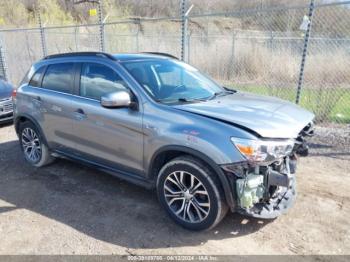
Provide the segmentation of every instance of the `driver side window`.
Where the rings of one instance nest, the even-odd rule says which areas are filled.
[[[111,93],[119,91],[127,91],[129,90],[126,83],[124,81],[114,70],[104,65],[96,63],[83,63],[81,74],[80,83],[80,96],[100,100],[102,96]]]

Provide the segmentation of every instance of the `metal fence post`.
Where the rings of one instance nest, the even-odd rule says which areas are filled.
[[[315,5],[314,4],[314,0],[310,0],[309,13],[308,15],[309,21],[305,35],[304,39],[304,43],[302,57],[301,63],[299,76],[297,89],[296,98],[296,104],[299,104],[300,100],[301,91],[303,83],[304,78],[304,74],[306,58],[308,49],[308,46],[311,29],[312,24],[312,20],[314,12]]]
[[[228,66],[229,70],[227,75],[227,79],[230,80],[234,77],[235,73],[235,59],[236,39],[236,31],[234,30],[232,35],[231,50],[231,56],[229,61],[229,65]]]
[[[3,80],[8,81],[7,66],[5,56],[5,50],[4,48],[2,36],[0,38],[0,75],[5,79]]]
[[[186,39],[187,34],[187,30],[185,13],[186,1],[188,0],[181,0],[181,60],[184,61],[185,57]]]
[[[189,31],[186,38],[186,47],[187,45],[186,54],[186,60],[184,60],[188,63],[190,63],[190,52],[191,48],[190,50],[191,44],[191,35]]]
[[[140,48],[139,47],[139,29],[137,29],[136,34],[136,52],[139,52]]]
[[[136,21],[137,28],[136,33],[136,52],[139,52],[140,50],[140,46],[139,39],[140,41],[139,37],[141,24],[141,20],[139,19],[134,20]]]
[[[98,13],[100,37],[100,51],[103,52],[105,51],[105,41],[104,24],[102,10],[102,0],[99,0],[98,3]]]
[[[184,61],[189,62],[190,54],[189,55],[190,47],[190,33],[188,29],[189,15],[189,14],[194,6],[195,5],[191,5],[189,9],[183,14],[182,18],[183,22],[182,35],[182,46],[181,59]],[[185,5],[183,5],[183,10],[185,10]],[[183,0],[184,3],[187,0]]]
[[[40,30],[41,44],[43,56],[46,57],[47,55],[46,41],[45,36],[45,32],[43,27],[42,24],[41,16],[40,11],[40,6],[38,5],[36,9],[37,16],[39,28]]]
[[[75,51],[78,52],[79,48],[77,47],[79,47],[78,40],[78,33],[79,27],[75,27],[74,32],[75,47]]]

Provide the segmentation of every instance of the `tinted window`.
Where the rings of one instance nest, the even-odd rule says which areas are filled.
[[[48,66],[47,70],[43,79],[42,86],[43,88],[57,91],[65,93],[70,93],[72,88],[73,83],[74,71],[74,64],[72,63],[62,63],[60,64],[55,64]]]
[[[92,63],[84,63],[82,69],[81,76],[80,91],[80,95],[86,97],[98,100],[100,100],[101,96],[106,94],[111,93],[122,90],[128,90],[127,85],[122,79],[115,71],[108,67],[100,64]]]
[[[44,72],[45,67],[42,67],[38,69],[31,79],[29,83],[29,85],[36,87],[40,87],[40,83],[41,77]]]

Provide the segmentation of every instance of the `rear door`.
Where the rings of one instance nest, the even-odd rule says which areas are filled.
[[[73,127],[74,111],[75,107],[72,103],[72,95],[74,88],[74,81],[77,64],[70,62],[66,62],[64,63],[57,63],[49,65],[45,68],[45,72],[41,80],[40,89],[35,96],[32,96],[34,100],[34,104],[37,104],[40,108],[42,118],[42,122],[41,124],[50,148],[60,150],[66,152],[71,152],[75,146],[73,138]]]
[[[117,108],[113,109],[101,107],[100,100],[102,95],[122,90],[127,91],[134,95],[128,85],[116,70],[108,65],[94,62],[86,62],[81,64],[81,74],[79,82],[79,89],[76,91],[78,96],[74,97],[75,110],[77,113],[74,125],[74,131],[76,139],[77,149],[84,158],[97,163],[113,168],[126,171],[130,173],[142,175],[143,171],[143,143],[142,120],[142,105],[139,105],[139,109],[135,110],[128,108]]]

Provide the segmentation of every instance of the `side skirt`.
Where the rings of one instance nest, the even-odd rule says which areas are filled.
[[[91,167],[104,172],[121,179],[136,185],[141,186],[147,189],[151,189],[155,188],[155,183],[152,182],[154,181],[146,180],[146,179],[129,172],[124,171],[124,170],[112,168],[108,166],[102,165],[96,162],[91,161],[74,155],[68,154],[64,152],[57,150],[56,149],[52,155],[52,156],[69,160],[83,164],[86,166]]]

